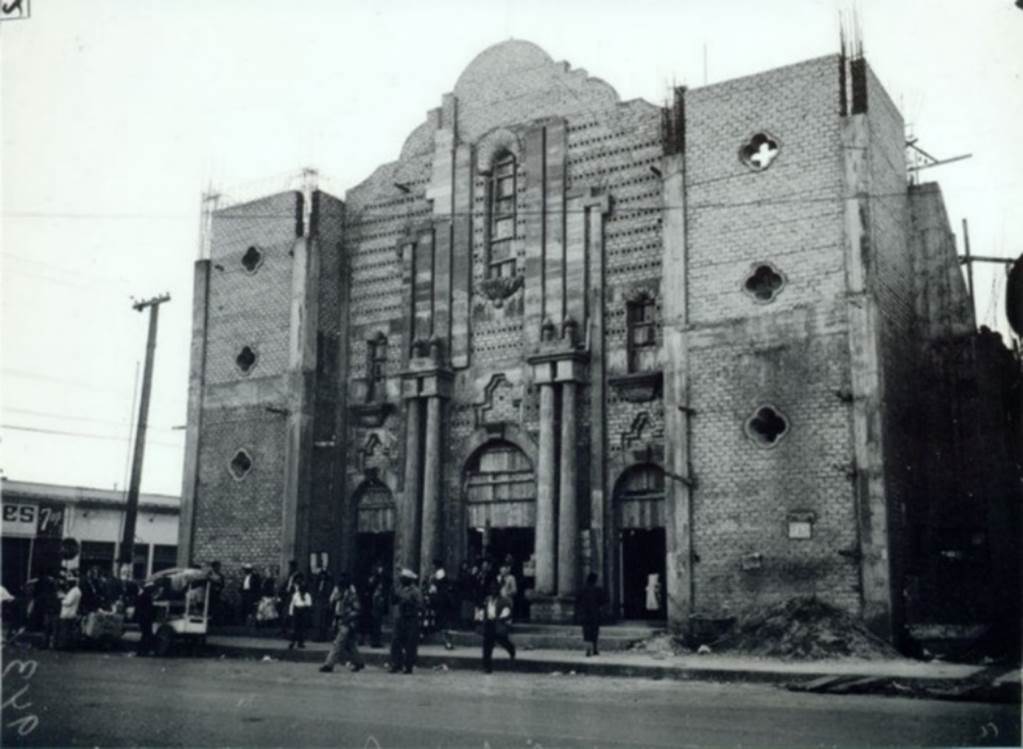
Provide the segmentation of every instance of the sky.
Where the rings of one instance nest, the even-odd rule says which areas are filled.
[[[281,191],[304,166],[319,170],[322,188],[341,197],[380,164],[396,159],[406,136],[436,107],[477,52],[508,38],[526,39],[615,86],[621,97],[663,102],[672,83],[696,87],[838,51],[839,12],[857,11],[867,57],[923,147],[940,159],[970,153],[973,157],[920,174],[940,181],[955,232],[967,217],[972,253],[1010,258],[1022,254],[1023,150],[1018,129],[1023,116],[1023,12],[1010,0],[775,0],[771,3],[721,0],[390,2],[223,0],[33,0],[31,19],[0,23],[0,470],[10,479],[123,489],[127,482],[132,424],[146,334],[146,316],[132,309],[132,300],[171,293],[161,310],[142,490],[180,494],[187,393],[193,263],[197,255],[202,191],[212,186],[233,200]],[[1009,334],[1004,318],[1004,269],[998,265],[976,266],[977,320]]]

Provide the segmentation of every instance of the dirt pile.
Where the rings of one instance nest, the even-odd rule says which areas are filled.
[[[642,652],[658,658],[676,655],[682,655],[690,653],[683,643],[682,639],[666,632],[661,632],[645,639],[636,641],[630,644],[629,650],[635,652]]]
[[[808,660],[842,657],[881,659],[901,657],[894,647],[868,630],[862,622],[843,611],[812,597],[802,597],[793,599],[747,617],[737,623],[735,628],[712,645],[714,652]]]

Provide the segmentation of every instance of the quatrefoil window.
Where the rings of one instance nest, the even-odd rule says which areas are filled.
[[[764,405],[757,408],[753,415],[746,421],[745,430],[748,437],[761,447],[769,448],[774,446],[787,434],[789,427],[788,421],[780,411],[770,405]]]
[[[770,263],[762,263],[756,265],[744,281],[743,290],[756,301],[765,304],[774,301],[784,286],[786,281],[784,275]]]
[[[237,450],[228,465],[229,471],[236,480],[241,480],[251,469],[253,465],[253,460],[247,451],[243,448]]]
[[[752,136],[750,140],[740,148],[739,157],[743,164],[755,171],[762,171],[767,169],[779,154],[780,148],[778,140],[763,132],[759,132]]]
[[[254,273],[262,263],[263,259],[263,254],[254,246],[250,246],[243,255],[241,261],[243,266],[247,272]]]
[[[249,346],[244,346],[236,358],[236,364],[239,370],[244,374],[248,374],[255,365],[257,358],[255,351]]]

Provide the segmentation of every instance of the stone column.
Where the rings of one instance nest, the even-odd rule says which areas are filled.
[[[558,550],[557,559],[558,581],[558,594],[562,596],[574,595],[577,586],[578,544],[577,471],[576,461],[577,451],[576,416],[576,382],[569,381],[561,383],[562,394],[560,468],[560,485],[558,515]]]
[[[421,518],[420,491],[421,467],[421,449],[420,442],[422,401],[418,398],[412,398],[407,401],[407,423],[404,486],[403,498],[399,520],[400,562],[403,566],[413,569],[418,565],[420,548]]]
[[[433,560],[441,556],[440,533],[440,509],[441,419],[440,398],[436,395],[426,398],[426,420],[422,499],[422,539],[419,568],[420,579],[424,579],[432,569]]]
[[[556,488],[554,483],[556,454],[554,425],[555,407],[554,383],[542,383],[540,387],[540,418],[535,537],[536,577],[536,594],[551,595],[555,592],[556,578]]]

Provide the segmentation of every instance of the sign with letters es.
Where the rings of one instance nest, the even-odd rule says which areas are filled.
[[[36,533],[39,514],[37,504],[28,503],[4,502],[2,506],[2,536],[34,537]]]
[[[0,21],[22,20],[30,18],[30,0],[0,0]]]

